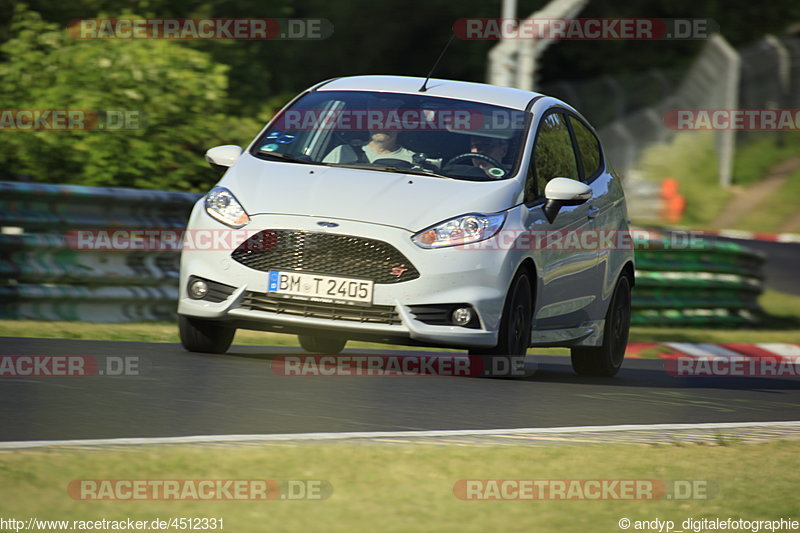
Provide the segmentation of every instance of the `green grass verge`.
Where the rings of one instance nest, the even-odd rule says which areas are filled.
[[[800,145],[800,132],[783,132],[779,133],[760,132],[751,134],[750,138],[738,143],[734,159],[732,182],[736,185],[749,186],[761,180],[769,171],[771,167],[785,159],[797,156]]]
[[[659,181],[670,176],[679,182],[679,191],[687,201],[681,224],[706,228],[720,213],[732,196],[731,191],[722,189],[719,185],[718,167],[714,145],[714,134],[709,132],[683,132],[674,136],[671,142],[651,146],[643,154],[639,165],[645,178]],[[734,157],[732,183],[737,186],[751,186],[766,176],[774,165],[790,157],[796,157],[800,149],[800,132],[782,132],[783,143],[776,142],[778,135],[771,133],[753,133],[750,138],[738,143]],[[796,211],[800,196],[799,175],[791,177],[782,189],[743,218],[735,227],[755,231],[778,231],[783,221]]]
[[[731,192],[719,186],[718,167],[714,149],[714,134],[707,132],[684,132],[675,135],[670,143],[653,145],[644,152],[639,165],[645,178],[659,180],[671,177],[679,182],[679,193],[685,197],[686,204],[681,223],[690,226],[707,227],[721,211],[731,197]]]
[[[338,444],[223,447],[179,446],[108,450],[63,450],[0,452],[0,517],[72,520],[124,519],[149,520],[176,517],[223,517],[225,531],[243,533],[315,531],[338,532],[373,531],[391,532],[428,531],[461,533],[495,531],[619,531],[618,522],[623,516],[635,520],[671,519],[678,525],[688,517],[741,517],[748,520],[797,516],[796,459],[800,449],[800,441],[741,444],[720,439],[717,445],[620,445],[521,447]],[[72,479],[318,479],[330,482],[334,492],[329,499],[318,501],[84,501],[71,499],[66,489]],[[597,479],[703,480],[716,489],[707,500],[605,501],[464,501],[454,497],[453,486],[460,479]]]
[[[737,221],[733,228],[751,231],[772,232],[780,232],[787,219],[798,212],[798,205],[800,205],[800,171],[790,176],[781,187]]]
[[[0,321],[0,337],[54,338],[61,339],[119,341],[174,343],[180,343],[176,324],[167,322],[111,324],[103,324],[80,322],[54,321],[49,322],[21,320],[19,321]],[[238,330],[232,344],[239,345],[299,347],[297,337],[293,335],[245,330]],[[354,341],[347,343],[347,349],[395,349],[406,350],[423,349],[427,351],[453,351],[445,348],[420,348]],[[549,355],[569,354],[568,348],[537,348],[534,353]]]
[[[800,296],[788,294],[773,290],[766,289],[761,295],[759,299],[759,303],[766,313],[771,316],[772,323],[783,323],[787,327],[800,330]]]

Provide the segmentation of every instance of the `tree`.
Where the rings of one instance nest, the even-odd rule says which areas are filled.
[[[171,41],[159,40],[82,40],[74,38],[56,24],[44,22],[38,14],[21,6],[16,9],[11,26],[12,37],[0,47],[6,61],[0,64],[0,96],[6,109],[49,109],[94,110],[101,113],[123,111],[139,113],[141,121],[134,129],[63,131],[0,131],[6,148],[0,152],[0,161],[5,172],[33,175],[39,181],[168,189],[204,190],[215,177],[201,157],[206,148],[214,145],[249,141],[263,124],[252,118],[237,118],[228,115],[228,67],[214,62],[208,54]]]

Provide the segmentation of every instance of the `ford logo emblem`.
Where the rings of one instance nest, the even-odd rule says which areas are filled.
[[[338,227],[339,225],[338,223],[323,221],[319,221],[321,222],[317,222],[317,225],[328,228]]]

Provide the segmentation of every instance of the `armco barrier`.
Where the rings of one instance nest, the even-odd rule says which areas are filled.
[[[632,323],[636,325],[734,326],[757,323],[762,313],[757,300],[763,288],[761,269],[764,257],[761,253],[731,242],[704,240],[687,249],[667,249],[667,240],[652,239],[638,244],[636,252],[636,285],[633,295],[633,312]]]
[[[191,193],[8,182],[0,183],[0,319],[81,320],[100,322],[120,322],[174,320],[176,307],[179,252],[174,249],[151,251],[121,250],[81,250],[67,242],[71,230],[112,230],[116,228],[150,230],[183,230],[192,206],[201,195]],[[637,240],[637,268],[633,302],[633,324],[640,325],[736,326],[757,322],[760,314],[757,298],[762,289],[761,268],[764,256],[737,244],[720,241],[704,241],[686,249],[675,249],[665,235],[645,241]]]
[[[0,319],[83,320],[99,322],[117,322],[173,320],[178,296],[177,284],[179,251],[173,250],[150,252],[124,251],[84,251],[68,245],[66,237],[72,229],[156,229],[179,230],[184,228],[192,205],[202,195],[189,193],[28,183],[0,182],[0,300]]]

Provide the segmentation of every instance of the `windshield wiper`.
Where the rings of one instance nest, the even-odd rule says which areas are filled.
[[[397,169],[398,172],[402,172],[410,174],[425,176],[432,176],[447,179],[454,179],[453,177],[422,169],[415,169],[405,170]]]
[[[448,179],[455,179],[449,176],[421,169],[406,169],[388,166],[381,166],[362,164],[329,164],[329,166],[337,167],[384,171],[388,172],[408,174],[418,175],[432,177],[436,177]]]
[[[311,164],[326,165],[325,163],[317,162],[309,160],[301,159],[285,154],[277,152],[273,152],[264,150],[258,150],[258,154],[295,163],[304,164]]]

